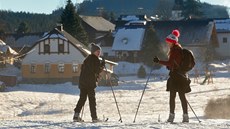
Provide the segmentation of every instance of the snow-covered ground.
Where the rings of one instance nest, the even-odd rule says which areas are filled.
[[[204,117],[204,111],[209,99],[224,98],[230,95],[230,72],[224,68],[222,68],[214,72],[214,83],[202,85],[193,82],[193,78],[191,78],[192,82],[191,84],[192,92],[187,94],[188,101],[194,110],[198,117],[202,121],[200,124],[189,107],[190,123],[181,123],[182,119],[182,112],[179,97],[176,98],[176,109],[175,124],[165,123],[169,112],[169,93],[165,91],[166,82],[165,78],[161,79],[159,75],[153,74],[150,79],[143,97],[135,123],[133,123],[134,118],[141,95],[147,79],[140,79],[134,76],[120,77],[119,86],[113,87],[121,114],[122,119],[122,123],[118,121],[120,117],[119,116],[110,87],[99,86],[96,90],[97,106],[97,110],[99,118],[109,118],[108,122],[96,123],[91,123],[88,101],[84,107],[83,119],[87,122],[83,123],[76,123],[72,122],[73,110],[74,109],[79,97],[79,89],[71,83],[53,85],[49,84],[44,85],[20,84],[14,87],[8,87],[6,92],[0,92],[0,129],[19,128],[27,128],[56,129],[71,128],[69,129],[78,128],[92,128],[96,129],[103,128],[117,128],[132,129],[136,128],[173,129],[183,129],[187,128],[192,129],[230,129],[230,120],[226,119],[208,119]],[[205,76],[201,76],[198,81],[202,82]],[[213,63],[213,67],[217,66]]]

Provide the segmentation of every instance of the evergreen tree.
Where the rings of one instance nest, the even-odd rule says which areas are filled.
[[[171,18],[172,6],[174,1],[164,0],[160,0],[157,5],[156,10],[156,16],[157,14],[159,18],[163,20],[169,20],[170,16]]]
[[[186,0],[184,3],[184,8],[183,15],[187,18],[200,18],[204,15],[203,14],[201,11],[201,4],[199,0]]]
[[[75,7],[71,1],[72,0],[67,0],[67,5],[66,5],[64,10],[61,16],[61,23],[63,24],[64,30],[65,30],[78,40],[83,43],[83,44],[88,45],[88,38],[86,33],[81,24],[81,19],[77,13]]]
[[[150,66],[154,65],[153,61],[153,57],[156,56],[160,57],[161,58],[166,57],[166,55],[163,51],[163,49],[154,28],[151,24],[147,29],[145,35],[144,41],[142,47],[141,54],[141,58],[142,58],[144,63],[149,66]]]
[[[112,12],[110,12],[110,19],[109,20],[110,22],[115,24],[115,20],[116,22],[115,18],[115,14]]]
[[[18,27],[16,31],[19,35],[20,34],[27,33],[28,31],[28,26],[25,22],[21,22]]]

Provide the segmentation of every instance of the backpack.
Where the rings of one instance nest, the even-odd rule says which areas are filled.
[[[182,58],[180,66],[180,70],[184,72],[187,72],[191,70],[195,65],[195,59],[192,51],[187,49],[184,49],[183,47],[182,52]]]

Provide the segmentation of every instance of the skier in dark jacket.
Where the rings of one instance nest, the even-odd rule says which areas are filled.
[[[170,72],[169,73],[169,78],[167,81],[167,88],[166,90],[170,92],[170,101],[169,99],[170,112],[169,117],[167,121],[169,122],[173,122],[174,121],[175,113],[174,114],[175,107],[175,103],[176,93],[178,92],[180,98],[183,111],[183,121],[181,122],[189,122],[189,119],[187,106],[187,102],[185,94],[191,91],[190,86],[189,86],[191,81],[190,80],[187,75],[186,72],[180,70],[180,65],[182,58],[182,48],[180,44],[178,42],[178,38],[180,35],[179,31],[177,30],[173,30],[172,34],[171,34],[166,38],[166,42],[168,45],[170,49],[168,55],[169,59],[167,61],[159,60],[158,56],[154,58],[154,62],[157,63],[164,65],[165,65]]]
[[[91,45],[91,54],[85,59],[81,68],[81,71],[79,81],[80,97],[77,104],[75,110],[74,108],[75,113],[74,114],[73,120],[77,122],[81,122],[83,121],[80,117],[80,112],[86,101],[88,95],[88,97],[90,110],[91,114],[92,122],[98,122],[100,121],[97,116],[96,110],[96,106],[95,89],[97,86],[97,84],[96,84],[98,80],[100,72],[103,70],[105,63],[104,61],[100,62],[99,58],[101,51],[101,47],[93,43]]]

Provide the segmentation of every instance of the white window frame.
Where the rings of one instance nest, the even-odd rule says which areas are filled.
[[[59,63],[58,66],[58,72],[60,73],[64,73],[65,66],[64,63]]]
[[[77,73],[78,71],[78,67],[79,67],[77,63],[73,63],[72,65],[72,69],[73,73]]]
[[[36,64],[34,63],[33,62],[30,66],[30,72],[32,73],[36,73]]]
[[[50,68],[51,70],[50,62],[49,64],[48,62],[44,64],[44,69],[45,73],[50,73]]]

